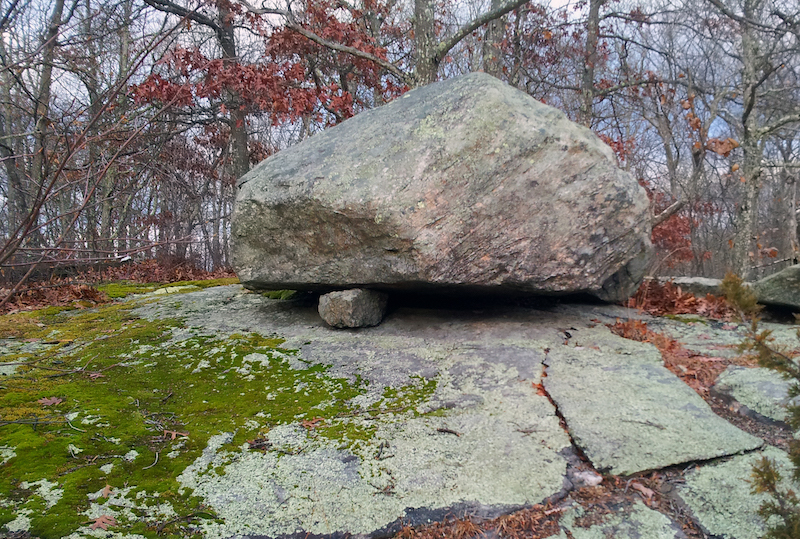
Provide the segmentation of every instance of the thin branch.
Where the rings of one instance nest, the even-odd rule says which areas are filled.
[[[217,32],[221,30],[220,26],[212,19],[200,13],[196,10],[189,10],[185,8],[167,0],[144,0],[144,2],[159,11],[173,14],[193,21],[197,23],[208,27]]]
[[[651,222],[652,227],[655,227],[663,223],[673,215],[680,211],[686,204],[687,200],[682,198],[671,205],[657,215],[653,215]]]
[[[454,34],[445,40],[439,43],[435,50],[436,52],[436,57],[440,60],[454,47],[464,38],[478,28],[504,15],[528,2],[530,0],[511,0],[510,2],[497,7],[477,17],[464,25]]]
[[[757,136],[762,137],[770,134],[790,124],[800,122],[800,111],[787,115],[763,127],[757,131]]]
[[[396,66],[390,62],[377,56],[353,47],[334,42],[324,38],[309,30],[298,23],[291,12],[283,10],[271,8],[257,8],[248,3],[246,0],[238,0],[247,10],[254,14],[261,15],[265,14],[278,15],[284,18],[286,27],[293,31],[322,46],[332,50],[344,53],[373,62],[392,74],[399,80],[406,84],[410,84],[410,79],[408,75],[404,73]]]

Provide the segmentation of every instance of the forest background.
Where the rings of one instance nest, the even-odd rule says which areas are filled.
[[[730,269],[747,279],[762,277],[798,262],[798,179],[800,169],[800,4],[795,0],[583,0],[550,4],[521,0],[1,0],[0,15],[0,274],[12,284],[51,269],[149,258],[187,262],[210,271],[229,267],[230,219],[237,179],[264,158],[366,109],[380,106],[414,87],[476,70],[484,70],[589,127],[613,148],[619,162],[647,189],[653,208],[653,239],[658,249],[655,274],[720,277]]]

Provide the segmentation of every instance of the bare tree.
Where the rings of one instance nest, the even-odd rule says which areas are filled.
[[[455,31],[441,39],[437,37],[436,26],[436,2],[432,0],[415,0],[412,23],[414,48],[413,55],[413,71],[407,72],[397,65],[373,54],[324,38],[305,27],[288,5],[286,9],[278,9],[264,6],[258,7],[245,0],[237,0],[252,13],[279,15],[283,18],[287,27],[318,44],[340,52],[351,54],[374,62],[406,84],[413,87],[428,84],[437,80],[440,66],[449,52],[464,39],[477,29],[500,18],[511,11],[528,2],[530,0],[499,0],[493,3],[489,11],[484,12],[458,27]]]

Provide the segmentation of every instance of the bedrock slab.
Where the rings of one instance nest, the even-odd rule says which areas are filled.
[[[763,441],[742,431],[716,415],[700,396],[664,367],[659,351],[652,345],[623,339],[612,334],[603,326],[570,331],[571,338],[566,344],[551,349],[546,362],[548,368],[544,386],[563,415],[575,443],[582,449],[598,470],[623,475],[693,461],[704,460],[754,449],[762,445]]]
[[[401,308],[390,311],[381,325],[352,332],[334,331],[318,317],[314,299],[271,300],[233,285],[166,297],[139,307],[135,313],[148,319],[179,318],[196,334],[222,335],[255,333],[287,339],[282,347],[298,351],[286,359],[298,368],[325,367],[326,376],[362,388],[349,403],[353,413],[335,418],[319,412],[323,422],[349,434],[334,442],[317,429],[303,427],[303,418],[288,424],[269,426],[269,418],[252,418],[265,428],[264,452],[226,446],[227,432],[211,442],[202,457],[180,475],[183,486],[201,497],[220,517],[220,523],[205,523],[207,538],[254,537],[340,532],[375,536],[396,529],[402,524],[443,518],[448,513],[492,516],[560,494],[569,465],[563,451],[571,444],[546,396],[538,395],[536,385],[542,382],[558,406],[575,441],[600,470],[622,474],[732,454],[761,446],[761,441],[742,432],[715,415],[696,394],[665,368],[655,347],[614,336],[605,324],[628,315],[642,318],[634,311],[611,305],[482,306],[458,309]],[[670,532],[669,522],[638,507],[631,515],[647,514],[643,530]],[[624,514],[589,534],[609,529],[635,537],[634,529],[625,524]],[[660,327],[688,327],[684,322],[665,320]],[[184,330],[175,330],[176,344],[185,339]],[[733,333],[736,328],[719,326],[715,331]]]
[[[773,447],[768,447],[761,451],[734,457],[724,462],[693,469],[685,475],[685,483],[678,486],[678,494],[695,516],[703,529],[710,535],[727,539],[760,539],[765,533],[764,523],[757,513],[759,506],[768,498],[763,494],[752,494],[750,481],[753,467],[763,456],[773,460],[784,477],[791,477],[792,466],[786,453]],[[795,493],[800,485],[794,485]]]
[[[564,513],[559,523],[562,529],[557,539],[661,539],[686,539],[686,535],[681,531],[680,526],[661,513],[649,508],[641,502],[635,502],[632,506],[627,504],[612,508],[608,513],[596,516],[588,513],[580,506],[574,507]],[[582,524],[581,519],[589,517],[602,522],[588,526]]]
[[[787,415],[787,410],[789,382],[775,371],[763,368],[749,368],[731,365],[720,374],[712,390],[725,399],[735,401],[746,408],[745,415],[754,415],[757,420],[761,416],[770,420],[782,422],[786,421]]]
[[[203,523],[205,538],[347,533],[374,535],[458,513],[492,517],[541,502],[563,491],[568,461],[561,453],[571,445],[548,399],[535,391],[543,370],[544,348],[559,338],[555,327],[530,321],[561,318],[548,313],[529,310],[501,313],[407,311],[391,315],[386,324],[347,335],[326,326],[314,313],[314,303],[271,301],[235,286],[161,299],[136,311],[149,319],[182,317],[193,331],[219,335],[245,332],[286,337],[285,346],[298,352],[288,360],[303,368],[325,367],[327,376],[361,389],[349,403],[352,413],[329,417],[319,410],[320,424],[344,433],[341,439],[326,437],[324,429],[311,428],[300,418],[294,423],[269,426],[269,418],[248,418],[264,428],[263,453],[245,445],[231,451],[232,433],[221,433],[210,441],[202,456],[180,474],[179,483],[212,506],[221,521]],[[185,338],[183,332],[175,332],[176,346]]]

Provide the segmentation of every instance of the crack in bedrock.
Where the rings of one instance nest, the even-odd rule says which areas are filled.
[[[541,362],[542,367],[540,383],[534,385],[539,395],[543,396],[548,400],[552,407],[561,427],[569,439],[570,445],[559,452],[567,463],[564,488],[559,492],[548,498],[548,502],[554,503],[566,497],[572,491],[587,485],[579,485],[576,476],[578,472],[590,472],[601,478],[602,476],[596,469],[591,461],[586,455],[582,449],[575,441],[569,429],[566,419],[560,410],[557,404],[545,387],[544,380],[547,376],[549,348],[544,348],[544,358]]]

